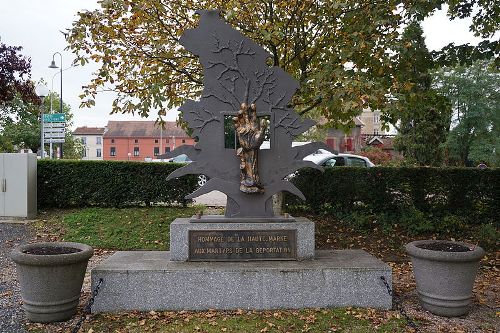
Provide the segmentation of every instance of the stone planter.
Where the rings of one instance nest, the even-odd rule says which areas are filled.
[[[434,240],[423,240],[409,243],[405,247],[412,260],[413,268],[417,286],[417,290],[420,302],[423,308],[437,315],[449,317],[460,316],[467,313],[472,299],[472,290],[480,259],[485,255],[484,250],[477,246],[461,242]]]
[[[63,321],[72,317],[76,312],[85,273],[88,261],[93,254],[93,250],[90,246],[78,243],[62,242],[52,242],[48,243],[37,243],[18,246],[12,251],[11,257],[16,264],[17,271],[20,284],[23,307],[29,320],[35,322],[46,322]]]

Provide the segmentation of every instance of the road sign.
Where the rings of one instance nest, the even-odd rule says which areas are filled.
[[[63,138],[51,138],[47,139],[44,139],[44,142],[47,143],[64,143],[65,141],[65,139]]]
[[[56,122],[62,123],[60,122],[64,123],[65,121],[65,114],[63,113],[56,113],[54,114],[44,114],[43,117],[44,122],[51,123],[58,123]]]
[[[44,133],[58,133],[65,132],[66,129],[63,127],[47,127],[49,128],[44,127]]]
[[[66,125],[66,123],[44,123],[44,128],[64,128]]]
[[[48,132],[50,133],[45,132],[44,134],[44,138],[63,138],[65,137],[65,133],[63,132],[58,132],[60,133],[54,132],[56,133],[52,133]]]

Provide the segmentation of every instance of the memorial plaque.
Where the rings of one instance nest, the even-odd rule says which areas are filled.
[[[296,260],[296,230],[189,230],[189,261],[228,261],[251,260]]]

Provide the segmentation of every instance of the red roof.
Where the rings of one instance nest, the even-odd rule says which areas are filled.
[[[107,125],[107,130],[103,137],[160,137],[160,124],[153,121],[109,121]],[[181,127],[177,126],[176,122],[165,122],[162,135],[164,136],[189,137]]]

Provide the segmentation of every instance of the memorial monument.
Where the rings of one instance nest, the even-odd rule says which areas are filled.
[[[321,142],[292,148],[292,140],[315,124],[312,120],[303,119],[288,105],[298,86],[297,81],[279,67],[266,65],[270,54],[222,20],[218,11],[199,11],[199,27],[184,32],[180,44],[199,58],[204,70],[204,88],[199,101],[187,100],[179,109],[197,141],[196,146],[182,146],[173,151],[173,155],[186,154],[193,162],[169,174],[169,179],[189,174],[206,174],[210,180],[186,198],[193,198],[217,189],[227,195],[227,204],[224,216],[204,215],[176,219],[170,226],[170,252],[150,251],[118,252],[92,271],[92,281],[105,280],[92,308],[93,312],[128,310],[164,310],[183,309],[190,310],[247,308],[256,309],[351,306],[390,308],[392,303],[380,276],[391,282],[391,268],[362,250],[338,251],[315,251],[314,223],[308,219],[273,215],[272,195],[285,190],[304,199],[302,192],[284,178],[302,167],[322,168],[302,159],[322,146]],[[227,147],[224,133],[228,126],[233,128],[236,146]],[[259,149],[264,139],[270,140],[270,149]]]

